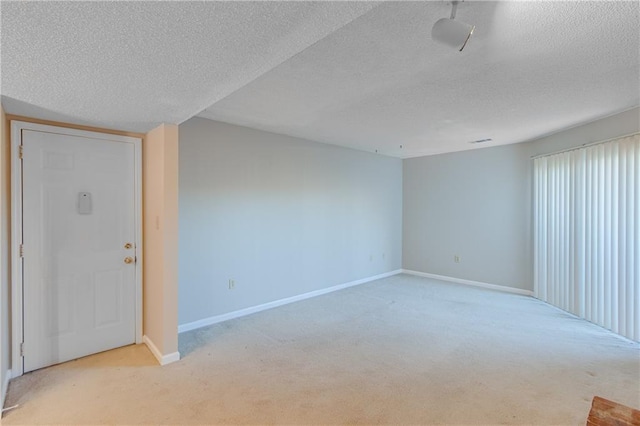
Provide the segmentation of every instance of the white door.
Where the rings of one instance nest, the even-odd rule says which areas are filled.
[[[128,143],[23,129],[22,136],[23,288],[23,351],[25,372],[132,343],[136,341],[136,287],[135,152],[133,143]]]

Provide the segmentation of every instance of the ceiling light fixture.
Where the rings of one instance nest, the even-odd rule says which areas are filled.
[[[468,42],[475,28],[475,26],[466,23],[455,19],[458,1],[452,1],[452,9],[450,18],[443,18],[438,20],[434,25],[432,29],[432,39],[440,43],[453,47],[462,51]]]

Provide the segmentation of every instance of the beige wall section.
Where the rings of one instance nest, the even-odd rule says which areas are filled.
[[[179,169],[178,162],[179,158],[178,147],[179,134],[177,125],[164,125],[164,160],[163,165],[164,187],[163,197],[164,203],[163,215],[164,231],[163,237],[164,263],[164,278],[165,282],[163,299],[163,340],[165,344],[165,353],[173,353],[178,351],[178,207],[178,191]]]
[[[0,305],[0,404],[4,403],[9,377],[11,345],[10,334],[10,252],[10,217],[9,213],[10,203],[10,147],[9,126],[3,108],[0,106],[0,204]]]
[[[143,256],[143,296],[144,302],[143,331],[145,339],[160,362],[164,364],[178,359],[178,326],[177,322],[178,256],[177,246],[178,234],[178,126],[163,124],[148,133],[143,142],[143,234],[144,241]]]

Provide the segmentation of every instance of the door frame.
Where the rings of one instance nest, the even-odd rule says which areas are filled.
[[[142,326],[143,314],[142,273],[143,269],[142,194],[142,139],[135,137],[50,125],[21,121],[12,121],[11,126],[11,303],[12,336],[11,341],[11,377],[15,378],[24,374],[24,361],[20,351],[24,336],[23,325],[23,264],[19,249],[22,242],[23,218],[22,199],[23,184],[22,179],[23,174],[20,148],[23,130],[29,130],[73,136],[77,136],[108,141],[115,143],[132,143],[134,147],[134,196],[136,251],[135,274],[135,344],[143,343]]]

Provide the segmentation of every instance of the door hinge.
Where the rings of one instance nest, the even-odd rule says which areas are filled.
[[[19,145],[19,150],[18,154],[20,159],[23,159],[23,145]]]
[[[24,343],[23,341],[20,345],[20,356],[24,356]]]
[[[24,245],[22,244],[20,244],[19,249],[19,257],[22,258],[24,257]]]

